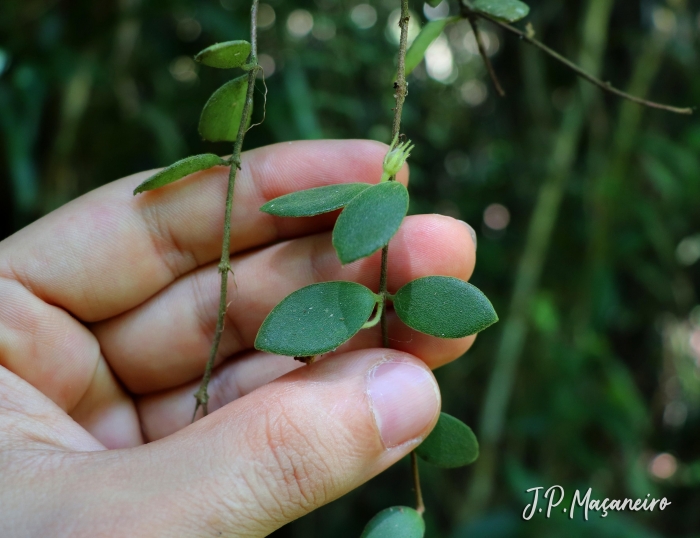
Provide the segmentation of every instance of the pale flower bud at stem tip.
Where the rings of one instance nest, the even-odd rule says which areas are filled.
[[[396,175],[401,169],[415,146],[411,144],[411,141],[409,140],[397,146],[398,136],[397,134],[392,142],[391,148],[385,157],[383,164],[383,174],[380,182],[385,182],[391,177]]]

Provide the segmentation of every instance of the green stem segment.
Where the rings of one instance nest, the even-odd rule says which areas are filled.
[[[257,55],[257,17],[259,0],[253,0],[251,8],[251,51],[247,63],[250,68],[248,72],[248,84],[247,93],[237,136],[230,160],[231,164],[228,182],[221,258],[219,265],[219,272],[221,276],[220,299],[218,317],[213,342],[203,378],[198,391],[195,395],[196,403],[192,421],[194,421],[198,410],[202,407],[204,415],[208,415],[208,388],[224,328],[227,307],[228,275],[231,271],[230,258],[230,247],[231,217],[236,176],[241,164],[241,153],[247,125],[252,111],[256,76],[259,70]]]
[[[370,320],[365,323],[362,327],[362,329],[367,329],[375,327],[379,323],[384,311],[385,302],[385,298],[380,295],[377,304],[377,309],[374,317]]]
[[[425,507],[422,494],[419,471],[418,462],[418,458],[416,452],[412,450],[411,455],[411,462],[413,479],[414,485],[414,489],[416,497],[416,511],[422,515],[425,511]]]

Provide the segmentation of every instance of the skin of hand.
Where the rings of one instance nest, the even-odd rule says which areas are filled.
[[[132,190],[153,172],[142,173],[110,183],[58,209],[0,243],[0,535],[10,537],[182,537],[261,537],[354,489],[408,454],[434,427],[440,408],[440,394],[431,369],[458,358],[475,339],[442,340],[414,332],[389,315],[392,350],[382,349],[379,328],[364,331],[336,351],[307,367],[290,358],[255,351],[252,343],[265,316],[286,295],[306,285],[329,280],[352,280],[377,290],[380,253],[342,267],[333,249],[330,232],[337,213],[312,218],[282,219],[258,211],[265,202],[289,192],[342,182],[379,182],[386,145],[367,141],[317,141],[280,144],[245,152],[235,188],[228,314],[217,367],[210,386],[210,414],[190,425],[195,393],[207,359],[218,310],[220,245],[228,167],[219,167],[198,173],[165,188],[133,197]],[[443,215],[409,216],[390,244],[389,292],[411,280],[433,274],[469,279],[475,263],[475,244],[467,225]],[[397,180],[407,184],[409,170],[405,166]]]

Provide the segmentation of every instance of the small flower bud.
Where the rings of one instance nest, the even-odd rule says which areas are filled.
[[[397,146],[398,138],[398,134],[392,142],[390,150],[385,157],[383,164],[383,174],[380,182],[386,181],[391,177],[396,175],[401,169],[415,146],[411,144],[411,141],[409,140]]]

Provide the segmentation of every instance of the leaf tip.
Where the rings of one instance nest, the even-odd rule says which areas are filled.
[[[496,323],[500,321],[500,319],[495,309],[489,300],[489,304],[491,312],[492,319],[491,320],[485,328],[487,328]]]
[[[146,183],[148,182],[143,182],[138,186],[134,189],[133,194],[135,196],[139,194],[147,191],[151,189],[148,189]]]
[[[259,211],[272,215],[274,215],[274,203],[271,202],[273,201],[271,201],[262,205],[259,209]]]

